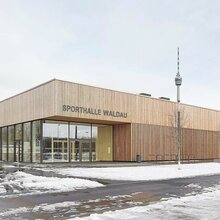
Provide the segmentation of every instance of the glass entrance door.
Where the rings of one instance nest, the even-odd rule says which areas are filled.
[[[67,161],[68,159],[68,149],[67,151],[68,142],[65,140],[53,140],[52,156],[52,160],[55,161]]]
[[[71,141],[71,161],[79,161],[77,162],[86,161],[90,161],[90,142],[87,140],[77,140],[75,141]]]
[[[79,162],[90,161],[91,161],[92,156],[91,149],[92,149],[91,144],[91,125],[74,124],[70,124],[70,137],[71,155],[71,161]]]

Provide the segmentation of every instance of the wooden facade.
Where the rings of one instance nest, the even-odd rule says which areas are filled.
[[[115,125],[114,128],[114,160],[117,161],[132,161],[131,148],[131,124],[125,124],[121,125]]]
[[[100,126],[102,127],[98,127],[98,135],[97,139],[96,154],[96,159],[99,161],[112,161],[113,159],[113,130],[112,126]]]
[[[153,160],[176,160],[177,153],[176,144],[176,128],[174,127],[162,126],[154,125],[136,124],[132,124],[132,146],[133,154],[132,160],[134,161],[137,154],[141,155],[142,160],[146,161]],[[182,128],[181,131],[181,160],[194,160],[211,159],[215,159],[220,158],[220,142],[219,140],[220,136],[218,131],[212,131]]]
[[[13,97],[7,99],[0,102],[0,127],[7,126],[24,122],[42,119],[46,119],[108,125],[113,125],[113,127],[100,127],[99,131],[102,136],[97,143],[97,157],[99,160],[130,161],[135,161],[137,155],[141,155],[142,160],[146,161],[151,160],[176,160],[176,127],[175,122],[177,106],[175,102],[154,98],[121,92],[63,81],[55,79]],[[181,129],[182,133],[181,150],[181,155],[182,159],[211,159],[220,158],[220,111],[183,104],[181,104]]]

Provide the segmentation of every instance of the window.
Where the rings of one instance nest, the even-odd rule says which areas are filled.
[[[9,126],[8,129],[8,161],[9,161],[13,162],[14,160],[14,126]]]
[[[33,121],[32,126],[32,162],[40,162],[40,149],[41,133],[41,121]]]
[[[68,162],[69,160],[68,130],[68,123],[64,122],[50,121],[45,121],[43,124],[43,162]]]
[[[3,127],[2,130],[2,160],[7,161],[7,127]]]
[[[15,161],[19,162],[22,161],[22,124],[19,124],[15,125]]]
[[[23,161],[26,162],[30,162],[31,160],[30,155],[31,157],[31,124],[29,121],[28,123],[24,123],[23,126]]]

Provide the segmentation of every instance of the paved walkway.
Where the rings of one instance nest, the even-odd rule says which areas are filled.
[[[63,167],[124,167],[143,166],[151,166],[158,165],[173,164],[177,164],[177,162],[175,161],[158,161],[138,162],[113,162],[115,161],[109,162],[82,162],[62,163],[45,163],[41,164],[35,163],[26,163],[8,162],[4,162],[0,161],[0,167],[4,165],[11,165],[19,167],[23,167],[44,168],[49,167],[47,168],[54,167],[60,168]],[[180,163],[193,163],[212,162],[220,162],[220,160],[193,160],[190,161],[183,161]]]

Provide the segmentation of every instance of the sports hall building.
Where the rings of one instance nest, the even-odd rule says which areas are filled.
[[[143,161],[147,161],[176,160],[177,153],[176,140],[176,121],[177,103],[163,98],[153,98],[147,94],[137,95],[63,81],[55,79],[50,81],[0,102],[0,160],[4,161],[19,162],[31,162],[40,163],[59,162],[74,163],[86,161],[88,162],[99,161],[136,161],[138,157]],[[220,113],[219,111],[183,104],[181,104],[181,160],[204,160],[220,158]]]

